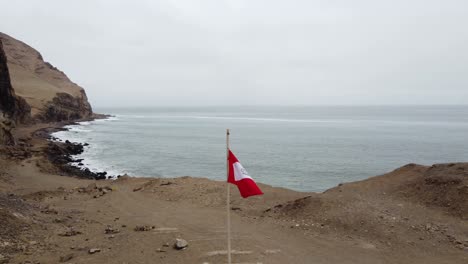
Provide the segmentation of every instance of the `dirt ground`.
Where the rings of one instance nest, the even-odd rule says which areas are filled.
[[[5,154],[0,157],[0,263],[227,263],[226,250],[226,183],[207,179],[186,177],[169,179],[123,177],[117,180],[94,181],[60,175],[42,153],[46,140],[31,133],[43,127],[33,127],[19,131],[18,137],[26,137],[30,155],[13,158]],[[410,164],[387,174],[363,181],[343,184],[322,193],[302,193],[260,184],[265,195],[242,199],[233,185],[231,202],[233,263],[372,263],[468,263],[468,162],[428,166]],[[176,238],[187,240],[188,246],[181,250],[174,249]]]

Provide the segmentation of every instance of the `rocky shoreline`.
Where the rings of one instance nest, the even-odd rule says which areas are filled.
[[[109,115],[96,114],[91,118],[74,121],[44,124],[35,125],[41,127],[34,131],[34,125],[22,125],[19,129],[25,129],[32,128],[31,134],[26,136],[19,136],[13,130],[14,140],[14,144],[7,146],[3,146],[0,150],[0,154],[3,154],[7,159],[18,160],[24,160],[32,157],[38,155],[45,157],[52,166],[48,166],[46,170],[51,171],[60,175],[75,177],[86,179],[104,180],[109,178],[106,171],[92,171],[88,168],[84,167],[83,160],[74,158],[74,156],[78,155],[84,152],[84,147],[89,146],[89,143],[78,143],[67,140],[62,140],[55,137],[52,134],[59,131],[65,131],[69,129],[65,128],[70,125],[79,125],[79,122],[90,121],[112,117]],[[74,165],[74,163],[79,165]]]
[[[75,159],[74,156],[84,153],[84,147],[89,146],[89,143],[81,143],[71,142],[68,140],[63,141],[60,139],[53,136],[52,134],[59,131],[65,131],[69,129],[65,126],[74,125],[80,125],[79,122],[88,121],[92,121],[98,119],[103,119],[111,117],[111,115],[97,115],[91,119],[81,120],[78,122],[73,122],[65,124],[59,127],[40,130],[35,133],[37,136],[41,136],[48,140],[47,148],[43,151],[50,162],[65,176],[72,176],[86,179],[103,180],[111,178],[106,171],[98,172],[91,171],[89,168],[84,167],[83,163],[84,159]],[[72,164],[77,162],[78,166]]]

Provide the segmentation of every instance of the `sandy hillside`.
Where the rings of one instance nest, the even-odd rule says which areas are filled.
[[[74,83],[61,71],[49,63],[43,60],[42,55],[36,50],[28,45],[5,34],[0,32],[0,39],[3,44],[3,48],[7,56],[7,59],[11,82],[16,94],[24,98],[31,107],[31,114],[34,117],[46,111],[49,103],[53,102],[59,93],[70,95],[71,97],[76,98],[75,107],[88,114],[92,112],[91,107],[87,101],[86,93],[83,88]]]
[[[18,136],[25,138],[31,156],[10,158],[5,153],[0,160],[0,220],[3,227],[0,231],[0,259],[8,263],[226,263],[225,200],[225,183],[189,177],[171,179],[121,178],[115,181],[84,180],[60,175],[45,157],[43,149],[49,146],[36,130],[42,128],[38,126],[19,131]],[[467,209],[468,163],[456,163],[431,166],[408,165],[387,174],[359,182],[343,184],[323,193],[303,193],[261,185],[264,195],[242,200],[234,188],[231,205],[233,240],[233,263],[468,263],[468,234]],[[173,249],[175,238],[181,238],[189,242],[185,250]]]

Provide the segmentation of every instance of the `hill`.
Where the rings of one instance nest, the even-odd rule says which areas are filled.
[[[44,60],[41,54],[36,50],[28,45],[5,34],[0,32],[0,49],[3,49],[5,56],[0,63],[5,64],[5,58],[10,80],[6,79],[5,75],[0,76],[0,82],[5,84],[9,82],[17,98],[23,98],[29,107],[31,116],[34,121],[44,122],[73,120],[90,117],[92,114],[92,109],[89,103],[84,89],[71,81],[63,72]],[[9,104],[6,102],[2,102],[2,105]]]

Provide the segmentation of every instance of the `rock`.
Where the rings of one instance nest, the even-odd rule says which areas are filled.
[[[149,231],[156,228],[154,227],[156,226],[150,226],[144,225],[146,226],[136,226],[134,229],[134,231]]]
[[[159,248],[155,251],[162,253],[162,252],[166,252],[166,250]]]
[[[74,258],[74,254],[72,253],[65,255],[60,257],[60,262],[66,262]]]
[[[90,254],[94,254],[102,251],[100,250],[102,249],[96,248],[92,248],[88,250],[89,255]]]
[[[174,248],[178,250],[180,250],[184,249],[188,247],[188,242],[186,240],[177,238],[174,244]]]
[[[47,214],[58,214],[58,211],[54,209],[50,209],[48,208],[46,209],[41,211],[42,213]]]
[[[136,187],[138,188],[134,188],[133,191],[134,192],[135,192],[139,191],[143,189],[143,187]]]
[[[116,229],[110,226],[106,226],[108,227],[105,229],[105,234],[113,234],[120,233],[120,230],[118,229]]]
[[[63,236],[67,237],[74,236],[81,234],[82,234],[82,232],[74,230],[74,228],[70,228],[69,230],[63,233],[59,234],[59,236]]]
[[[0,116],[7,118],[14,122],[21,123],[27,123],[31,116],[31,108],[24,98],[20,96],[16,95],[15,91],[12,86],[10,78],[11,74],[9,70],[8,64],[12,62],[7,59],[7,54],[8,50],[5,46],[5,51],[3,44],[5,40],[2,38],[0,41]],[[0,128],[0,144],[8,142],[2,141],[6,138],[2,134],[4,128]],[[11,131],[8,127],[6,131]],[[0,123],[4,123],[1,121],[0,119]]]
[[[92,183],[90,184],[85,188],[85,192],[89,192],[88,193],[93,191],[97,189],[97,187],[96,183]]]

